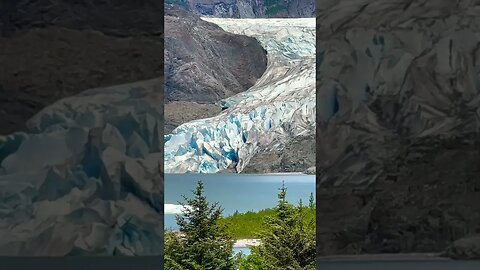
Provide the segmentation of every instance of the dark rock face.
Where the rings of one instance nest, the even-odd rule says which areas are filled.
[[[5,1],[0,7],[0,28],[3,35],[7,35],[22,30],[34,28],[44,28],[50,26],[55,26],[78,30],[93,30],[98,31],[110,36],[117,36],[121,37],[162,35],[163,17],[158,15],[163,13],[163,5],[162,1],[144,0],[133,1],[127,0],[108,0],[104,1],[88,0],[83,1],[75,0],[20,0],[18,1]]]
[[[157,1],[48,1],[24,1],[7,1],[0,6],[0,62],[2,66],[0,74],[0,134],[8,134],[15,131],[25,130],[25,122],[42,108],[64,97],[73,95],[87,89],[131,82],[154,78],[162,75],[163,63],[162,55],[163,51],[162,29],[163,19],[160,15],[164,6]]]
[[[480,232],[480,148],[478,111],[480,96],[480,69],[479,6],[473,7],[470,1],[370,1],[319,1],[318,35],[317,102],[317,180],[318,215],[318,255],[339,254],[416,252],[442,251],[452,242],[466,235]]]
[[[212,117],[218,115],[222,111],[221,107],[216,104],[210,103],[201,103],[185,101],[175,101],[164,104],[165,118],[164,134],[169,134],[178,126],[185,123],[201,118],[207,118]]]
[[[480,235],[476,234],[478,235],[473,235],[460,239],[456,241],[448,248],[444,254],[445,255],[455,259],[467,260],[472,259],[476,260],[480,259]]]
[[[448,139],[437,137],[428,137],[406,142],[407,147],[397,149],[393,159],[385,160],[384,170],[374,183],[367,186],[348,184],[342,184],[338,186],[323,184],[318,187],[319,222],[318,226],[319,238],[319,251],[322,255],[333,254],[383,253],[412,252],[442,252],[452,241],[480,230],[480,206],[479,202],[480,188],[478,164],[479,156],[478,139],[471,137]],[[324,176],[329,173],[323,171]]]
[[[211,23],[203,21],[199,17],[188,12],[174,7],[167,7],[165,11],[165,26],[166,30],[165,43],[165,99],[167,103],[176,101],[191,102],[190,106],[199,107],[194,103],[207,104],[213,104],[221,99],[246,90],[253,85],[266,69],[267,60],[265,51],[254,38],[227,33],[217,26]],[[173,118],[177,114],[182,114],[181,110],[170,114]],[[167,118],[166,123],[174,122],[177,120]],[[200,114],[196,118],[201,118],[206,115]]]
[[[281,18],[296,17],[315,17],[315,4],[314,0],[282,0],[278,1],[264,0],[185,0],[167,0],[166,3],[176,5],[202,16],[208,16],[230,18],[262,18],[277,17]]]
[[[165,95],[166,101],[196,101],[202,103],[210,103],[246,90],[255,83],[265,70],[267,62],[265,50],[261,46],[254,38],[227,33],[217,26],[211,23],[202,20],[196,16],[174,8],[166,8],[165,13],[165,25],[166,29],[165,44]]]
[[[313,135],[309,137],[299,137],[291,140],[283,147],[276,149],[272,149],[256,154],[249,162],[242,172],[243,173],[259,173],[282,172],[301,172],[309,174],[316,174],[311,170],[314,170],[315,164],[315,139]]]

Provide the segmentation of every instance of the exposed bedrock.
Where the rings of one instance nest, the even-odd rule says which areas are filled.
[[[259,43],[253,38],[226,32],[215,24],[201,20],[199,16],[174,8],[165,8],[165,26],[166,30],[165,43],[165,101],[193,101],[201,103],[211,103],[240,92],[244,91],[253,85],[266,69],[267,61],[266,52]]]
[[[315,131],[315,20],[311,18],[289,19],[242,19],[205,18],[203,19],[217,24],[228,32],[250,36],[256,38],[268,52],[268,66],[261,78],[248,90],[222,100],[218,103],[225,109],[215,116],[184,123],[165,137],[165,172],[170,173],[198,172],[203,173],[213,173],[227,169],[234,169],[239,174],[257,153],[269,151],[280,151],[293,138],[299,139],[311,136]],[[266,169],[276,172],[288,171],[294,168],[282,168],[277,165]],[[305,158],[311,160],[312,156]]]
[[[173,7],[166,7],[165,12],[165,99],[166,103],[175,103],[177,105],[165,107],[170,112],[166,114],[166,132],[171,132],[173,128],[183,123],[196,119],[213,116],[222,109],[214,103],[220,100],[246,90],[253,85],[264,72],[267,65],[266,51],[262,47],[258,41],[253,38],[226,32],[215,24],[201,20],[198,16],[186,11]],[[182,102],[187,105],[182,107]]]
[[[175,5],[191,11],[199,15],[226,18],[285,18],[292,17],[296,18],[305,17],[314,17],[315,13],[315,0],[277,0],[273,1],[267,0],[192,0],[166,0],[165,3]]]
[[[465,260],[480,260],[480,237],[479,233],[474,235],[470,235],[456,241],[450,246],[446,250],[443,255],[450,257],[454,259]]]
[[[27,0],[7,1],[0,6],[0,61],[2,68],[0,74],[0,134],[8,134],[15,131],[26,131],[25,122],[43,108],[62,98],[76,94],[87,89],[126,83],[155,78],[163,75],[163,41],[162,37],[163,19],[160,15],[163,9],[163,3],[154,0],[129,1],[105,1],[43,0],[39,1]]]
[[[312,136],[303,136],[295,137],[285,143],[285,145],[281,147],[271,149],[267,149],[254,155],[241,173],[260,173],[283,172],[301,172],[309,174],[314,174],[315,166],[315,137],[311,135]]]
[[[158,15],[163,11],[163,2],[152,0],[139,0],[135,1],[125,0],[105,0],[101,1],[93,0],[86,0],[82,1],[74,0],[19,0],[17,1],[5,1],[0,8],[0,26],[2,35],[9,35],[19,30],[24,30],[34,28],[44,28],[50,26],[55,26],[77,30],[93,30],[98,31],[110,36],[116,36],[121,37],[162,35],[163,17]]]

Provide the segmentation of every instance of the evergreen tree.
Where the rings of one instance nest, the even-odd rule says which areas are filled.
[[[235,268],[235,259],[233,255],[233,245],[234,241],[227,233],[226,228],[220,225],[218,221],[221,217],[223,211],[217,203],[209,204],[204,194],[204,187],[203,182],[199,181],[196,188],[193,192],[193,198],[188,198],[184,196],[184,202],[179,202],[183,207],[182,214],[176,216],[176,220],[179,227],[179,233],[167,233],[165,239],[165,269],[172,270],[231,270]]]
[[[315,199],[313,193],[310,193],[309,204],[309,208],[311,209],[315,209],[316,207]]]
[[[252,255],[241,257],[239,260],[239,270],[268,270],[265,262],[264,262],[262,257],[261,257],[257,254],[250,254]]]
[[[185,252],[179,236],[175,233],[166,231],[165,234],[165,243],[164,241],[165,247],[164,251],[165,257],[164,264],[164,268],[170,270],[184,270],[181,263],[182,257]]]
[[[297,207],[290,205],[286,199],[287,188],[283,184],[278,195],[278,203],[275,209],[275,215],[266,219],[266,230],[260,234],[261,245],[257,247],[252,248],[252,255],[254,260],[260,264],[256,269],[283,270],[311,270],[315,269],[315,220],[305,221],[305,213],[306,209],[301,201]]]

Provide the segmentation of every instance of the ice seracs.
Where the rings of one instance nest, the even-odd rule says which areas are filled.
[[[316,108],[315,91],[315,18],[279,19],[240,19],[204,18],[203,19],[221,26],[225,31],[255,37],[268,52],[268,66],[262,77],[249,90],[218,102],[224,111],[215,117],[188,122],[176,128],[172,133],[165,136],[165,173],[200,172],[198,173],[214,173],[227,168],[233,168],[240,173],[254,154],[263,149],[279,147],[290,138],[297,136],[306,136],[315,133],[315,112]]]
[[[86,91],[78,95],[62,99],[42,110],[27,123],[28,131],[0,137],[0,256],[27,256],[118,255],[159,256],[163,251],[163,193],[161,139],[162,101],[161,80],[156,79]]]

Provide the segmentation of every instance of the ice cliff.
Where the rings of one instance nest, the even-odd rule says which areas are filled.
[[[165,173],[199,172],[204,173],[214,173],[227,168],[233,168],[240,173],[254,154],[259,151],[280,146],[293,137],[313,135],[315,131],[315,55],[315,18],[283,19],[236,19],[204,18],[204,20],[215,23],[228,32],[250,36],[256,38],[268,52],[268,67],[261,78],[249,90],[218,102],[224,111],[215,117],[188,122],[176,128],[172,133],[165,136]]]
[[[478,7],[469,9],[469,1],[424,1],[420,3],[401,1],[397,3],[364,1],[327,1],[318,6],[322,10],[318,20],[319,61],[317,90],[318,118],[320,124],[317,134],[321,139],[318,143],[319,161],[325,172],[319,181],[340,183],[346,181],[361,183],[373,182],[384,170],[382,162],[396,152],[395,148],[406,142],[402,140],[436,136],[452,137],[477,132],[479,128],[480,82],[478,61],[480,56],[478,26],[479,28]],[[334,99],[334,108],[328,107]],[[343,166],[350,167],[347,171]]]
[[[88,90],[78,95],[63,99],[45,108],[27,123],[29,131],[0,137],[0,255],[58,256],[75,255],[160,255],[163,251],[163,205],[162,152],[161,121],[163,112],[162,101],[161,80],[157,79],[106,88]]]
[[[317,37],[318,42],[317,85],[317,179],[318,217],[322,222],[317,224],[318,240],[318,255],[439,252],[458,239],[480,231],[479,161],[480,155],[480,2],[467,0],[450,1],[446,0],[318,0]],[[470,251],[465,244],[472,243],[468,239],[452,246],[465,255]]]

